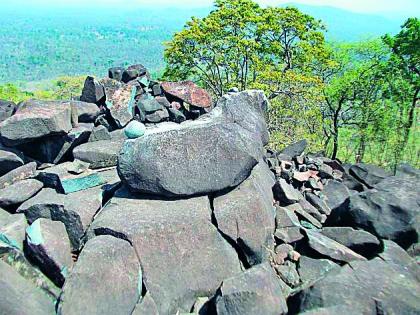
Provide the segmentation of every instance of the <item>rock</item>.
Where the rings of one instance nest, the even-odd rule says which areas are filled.
[[[326,215],[330,215],[331,211],[331,210],[325,202],[321,198],[316,195],[312,193],[307,193],[306,196],[306,200],[316,208],[321,213]]]
[[[311,230],[306,229],[305,232],[309,240],[308,244],[312,249],[321,254],[331,258],[336,261],[349,262],[356,260],[365,260],[367,259],[358,254],[341,244],[325,236],[318,232]]]
[[[401,163],[403,164],[398,165],[396,171],[396,176],[401,177],[405,177],[411,179],[413,178],[418,179],[420,178],[420,170],[417,169],[406,163]]]
[[[94,170],[88,170],[90,164],[88,163],[77,160],[73,162],[68,162],[39,171],[36,178],[44,183],[45,187],[54,188],[57,192],[67,194],[99,186],[103,187],[104,184],[112,185],[120,181],[115,168]]]
[[[0,209],[0,255],[7,252],[11,249],[23,250],[23,242],[25,238],[25,230],[27,225],[25,217],[23,214],[10,214],[4,210]]]
[[[133,86],[125,85],[117,89],[110,89],[107,93],[107,97],[106,106],[113,121],[118,128],[122,128],[130,122],[134,116],[135,112],[135,96],[137,92],[137,88]]]
[[[147,133],[143,137],[125,142],[119,158],[118,169],[120,177],[129,187],[133,191],[169,196],[189,196],[214,192],[236,186],[242,182],[249,174],[254,165],[262,158],[262,145],[250,134],[236,124],[224,123],[217,118],[206,119],[195,121],[189,121],[180,125],[176,124],[156,128]]]
[[[90,103],[79,101],[71,101],[70,103],[77,108],[78,120],[79,123],[94,123],[101,113],[101,111],[99,107],[94,103]]]
[[[73,264],[71,254],[70,242],[64,224],[61,222],[53,221],[41,218],[34,221],[26,230],[26,245],[25,252],[27,255],[57,286],[62,287],[64,283],[65,279]]]
[[[360,163],[351,166],[349,170],[350,175],[354,176],[358,180],[369,188],[372,188],[381,181],[387,177],[391,176],[391,174],[378,166]]]
[[[15,146],[24,143],[33,141],[42,137],[54,135],[63,135],[70,131],[72,127],[72,107],[70,103],[49,101],[42,102],[29,100],[25,102],[19,110],[11,117],[7,119],[0,124],[0,128],[1,138],[4,144],[10,146]]]
[[[22,180],[34,177],[36,172],[36,166],[37,166],[35,162],[31,162],[31,163],[26,164],[14,169],[6,174],[0,177],[0,189],[2,189],[15,183],[21,180]]]
[[[326,277],[318,281],[312,286],[300,292],[289,304],[295,306],[293,313],[302,313],[322,309],[327,310],[321,314],[337,314],[334,308],[338,306],[348,309],[353,314],[417,314],[420,310],[418,299],[420,292],[420,285],[412,271],[412,266],[416,264],[412,261],[407,265],[402,262],[387,261],[379,258],[368,261],[354,261],[333,272],[328,273]],[[349,314],[348,310],[345,314]]]
[[[41,190],[43,186],[43,183],[34,179],[29,179],[25,180],[19,181],[15,183],[0,190],[0,207],[7,208],[16,207],[33,196]]]
[[[269,137],[267,126],[265,119],[265,112],[267,111],[269,104],[264,92],[257,90],[249,90],[233,94],[227,94],[220,98],[215,106],[222,109],[224,117],[230,122],[239,124],[243,128],[261,139],[263,145],[268,145]]]
[[[336,225],[343,225],[365,230],[380,238],[392,240],[404,248],[408,248],[412,244],[418,242],[419,237],[420,215],[420,186],[417,181],[411,181],[398,177],[390,177],[376,184],[376,189],[350,196],[348,206],[340,212],[333,213],[329,220],[330,223]]]
[[[0,176],[2,176],[11,171],[23,165],[24,163],[23,157],[21,155],[9,150],[4,150],[0,147]]]
[[[329,180],[324,187],[323,193],[326,197],[325,201],[327,205],[331,210],[332,212],[337,211],[341,211],[341,207],[345,207],[345,203],[347,203],[351,193],[347,187],[342,183],[335,180]]]
[[[310,222],[316,226],[318,225],[313,223],[312,222],[312,218],[321,223],[325,222],[327,218],[325,214],[321,214],[320,211],[305,199],[301,199],[298,204],[300,207],[294,205],[290,205],[290,207],[294,206],[298,209],[293,210],[295,211],[305,218]],[[307,216],[310,215],[310,217]]]
[[[176,122],[177,123],[181,123],[185,121],[186,119],[185,115],[179,110],[173,108],[169,108],[168,111],[170,121]]]
[[[322,163],[319,168],[318,170],[319,172],[319,176],[323,179],[332,179],[334,178],[333,173],[333,168],[328,165],[324,163]]]
[[[284,264],[278,265],[275,266],[275,269],[281,280],[285,282],[289,287],[296,288],[299,284],[300,282],[300,278],[298,272],[297,272],[295,264],[287,260]]]
[[[53,314],[55,313],[54,302],[33,285],[18,274],[14,269],[4,262],[0,260],[0,274],[2,275],[0,279],[0,314],[17,315],[38,315]]]
[[[122,76],[122,81],[125,83],[127,83],[141,76],[148,75],[148,71],[147,70],[144,66],[140,64],[136,64],[136,65],[129,66],[126,70],[123,71]]]
[[[292,243],[302,239],[305,236],[300,232],[301,226],[299,220],[294,211],[283,207],[276,207],[276,226],[275,237],[286,243]]]
[[[312,284],[326,276],[331,270],[338,269],[341,267],[332,261],[327,259],[316,259],[305,256],[301,256],[298,267],[298,271],[302,283],[304,288],[310,287]]]
[[[372,257],[376,255],[381,249],[381,244],[379,240],[374,236],[366,231],[360,230],[355,230],[349,227],[324,227],[321,233],[329,238],[334,240],[339,243],[366,257]]]
[[[143,136],[146,130],[146,127],[142,123],[135,120],[132,120],[124,129],[124,133],[128,139],[135,139],[140,137]]]
[[[274,247],[272,236],[275,229],[275,212],[272,202],[273,198],[272,193],[272,187],[274,184],[274,179],[270,171],[265,163],[262,160],[253,170],[249,178],[232,191],[226,194],[216,196],[213,201],[214,215],[219,230],[236,244],[246,258],[248,265],[255,265],[267,260]]]
[[[290,145],[281,151],[280,153],[291,157],[299,156],[303,153],[306,148],[308,144],[306,140],[304,139]]]
[[[89,163],[91,169],[95,169],[115,166],[117,165],[118,155],[123,144],[123,141],[109,141],[103,140],[101,141],[89,142],[76,147],[73,151],[74,158],[85,162]]]
[[[152,297],[151,297],[149,292],[147,292],[143,298],[141,300],[136,306],[134,310],[131,314],[132,315],[159,315],[157,307],[155,302]]]
[[[112,79],[119,81],[122,81],[122,78],[123,72],[126,70],[122,67],[113,67],[108,70],[108,76],[111,80]]]
[[[57,194],[55,190],[48,188],[44,188],[36,196],[23,203],[17,210],[18,213],[24,213],[29,223],[32,224],[36,219],[43,218],[50,219],[54,221],[61,221],[65,226],[72,246],[72,250],[78,250],[80,246],[80,240],[85,231],[92,221],[94,216],[102,205],[102,190],[95,188],[88,189],[65,195]]]
[[[148,122],[153,123],[158,123],[163,121],[167,121],[169,118],[169,114],[167,109],[165,108],[161,108],[163,109],[154,112],[150,114],[146,114],[145,116],[145,120]]]
[[[275,199],[280,202],[281,205],[286,205],[296,203],[300,200],[304,198],[303,197],[299,192],[298,190],[294,189],[294,187],[286,182],[283,178],[279,178],[276,182],[273,188],[273,192],[274,196]]]
[[[154,99],[162,106],[168,109],[171,108],[171,104],[166,97],[162,96],[156,96]]]
[[[13,102],[4,100],[0,100],[0,123],[2,122],[13,115],[15,112],[16,108],[16,104]]]
[[[209,201],[207,197],[173,200],[165,200],[143,196],[135,196],[128,193],[125,189],[120,189],[114,196],[104,209],[98,215],[92,224],[88,234],[108,234],[117,235],[130,241],[133,246],[140,255],[144,284],[157,306],[159,314],[175,314],[176,310],[190,311],[197,297],[205,295],[212,296],[223,280],[241,271],[237,254],[234,250],[211,223],[211,210]]]
[[[104,88],[97,80],[90,76],[88,76],[85,81],[80,100],[84,102],[97,104],[101,103],[105,101],[105,93]]]
[[[224,315],[251,315],[258,314],[271,315],[287,314],[287,307],[285,297],[283,296],[282,289],[276,275],[268,263],[264,263],[247,270],[231,278],[224,280],[220,289],[220,293],[215,302],[216,306],[217,314]]]
[[[111,136],[108,130],[105,126],[101,125],[100,125],[93,128],[88,140],[88,142],[100,141],[105,140],[111,140]]]
[[[197,107],[205,109],[210,109],[212,105],[212,99],[209,93],[205,90],[199,87],[191,81],[185,81],[183,82],[162,82],[161,86],[164,92],[168,98],[173,98]]]
[[[142,276],[139,261],[134,250],[128,242],[111,236],[99,236],[87,242],[79,257],[78,261],[64,286],[58,313],[64,315],[69,314],[131,314],[141,294],[142,284]]]

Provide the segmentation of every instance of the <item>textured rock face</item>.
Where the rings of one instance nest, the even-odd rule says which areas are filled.
[[[16,168],[23,165],[25,163],[24,162],[21,156],[13,151],[0,149],[0,176],[2,176]]]
[[[15,103],[10,101],[0,100],[0,123],[13,115],[16,109],[16,105]]]
[[[133,196],[124,191],[119,191],[94,221],[91,227],[91,231],[96,234],[112,234],[128,239],[139,254],[146,288],[157,305],[160,314],[174,314],[179,309],[185,312],[191,309],[197,297],[204,295],[212,295],[224,279],[229,277],[240,271],[240,265],[236,252],[218,232],[211,222],[211,212],[209,200],[205,197],[175,200],[144,199]]]
[[[59,314],[65,315],[70,314],[99,314],[131,314],[141,294],[142,282],[142,276],[139,261],[134,250],[128,242],[111,236],[99,236],[87,242],[78,262],[66,283],[63,289],[63,293],[59,310]]]
[[[117,164],[118,155],[123,144],[123,141],[118,140],[112,141],[101,140],[101,141],[88,142],[77,147],[73,152],[74,157],[79,160],[89,163],[91,169],[103,168],[116,166]]]
[[[32,141],[45,136],[64,134],[68,132],[72,127],[72,108],[70,103],[54,102],[46,102],[28,101],[21,106],[13,116],[7,119],[0,124],[0,132],[2,140],[6,145],[12,146]]]
[[[202,108],[208,108],[212,106],[212,99],[206,90],[199,87],[191,81],[185,81],[183,82],[162,82],[161,86],[165,93],[175,98],[194,106]]]
[[[282,289],[276,275],[269,264],[265,263],[254,267],[237,276],[224,280],[220,290],[220,296],[216,298],[216,304],[217,314],[230,315],[250,315],[257,314],[274,315],[287,314],[287,307],[285,299],[282,293]]]
[[[262,157],[262,145],[254,136],[236,124],[223,122],[223,117],[206,117],[198,121],[186,123],[170,129],[158,128],[138,139],[126,141],[119,156],[118,169],[121,179],[134,191],[167,196],[189,196],[214,192],[238,185],[248,176],[252,169]]]
[[[11,207],[16,207],[33,196],[41,190],[43,186],[42,182],[40,182],[34,179],[26,179],[28,180],[23,180],[15,183],[0,190],[0,207],[6,208]]]

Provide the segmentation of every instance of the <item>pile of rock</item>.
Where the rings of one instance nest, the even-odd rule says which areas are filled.
[[[88,77],[80,101],[56,102],[29,101],[0,111],[6,118],[0,125],[2,144],[0,154],[0,314],[181,314],[291,314],[304,312],[313,314],[360,313],[395,313],[414,314],[420,312],[418,270],[414,257],[418,257],[419,201],[419,171],[403,165],[395,177],[376,167],[362,164],[345,165],[321,156],[304,153],[306,141],[298,142],[279,153],[265,150],[269,137],[264,116],[268,103],[262,91],[229,92],[214,104],[206,92],[191,83],[153,83],[146,69],[139,65],[126,68],[110,68],[109,78],[99,81]],[[185,120],[172,119],[171,109],[181,112]]]

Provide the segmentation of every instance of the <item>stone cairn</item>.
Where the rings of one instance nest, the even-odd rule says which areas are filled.
[[[109,78],[98,80],[88,76],[79,101],[27,101],[17,104],[0,101],[0,314],[113,314],[129,315],[206,314],[249,315],[310,314],[420,314],[419,255],[420,171],[401,164],[395,176],[376,166],[362,164],[346,165],[318,154],[305,153],[306,141],[300,141],[277,153],[266,149],[269,136],[264,116],[269,105],[262,91],[232,91],[214,102],[208,93],[191,82],[155,82],[141,64],[129,67],[109,69]]]

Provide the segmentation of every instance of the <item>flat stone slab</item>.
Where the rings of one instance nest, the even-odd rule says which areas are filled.
[[[20,181],[15,183],[0,190],[0,207],[7,208],[12,207],[16,207],[33,196],[41,190],[43,186],[43,183],[37,180],[33,179],[28,179]]]
[[[150,199],[150,196],[136,197],[121,188],[96,218],[92,224],[88,235],[109,234],[125,238],[131,242],[139,255],[143,272],[144,284],[151,297],[155,301],[160,314],[175,314],[178,310],[189,311],[194,304],[197,297],[205,295],[210,296],[214,294],[223,279],[232,276],[241,270],[237,254],[229,244],[218,232],[211,222],[211,210],[209,201],[207,197],[173,200]]]
[[[20,166],[24,165],[24,162],[21,156],[13,152],[8,150],[3,150],[0,146],[0,176],[2,176],[16,168],[20,167]]]
[[[118,155],[124,142],[121,140],[110,141],[106,140],[90,142],[81,145],[77,147],[73,150],[73,154],[74,158],[88,163],[90,164],[90,168],[95,169],[101,168],[112,167],[117,165]]]
[[[208,108],[212,106],[212,99],[209,93],[205,90],[199,87],[191,81],[186,81],[182,82],[164,82],[160,84],[165,93],[182,101],[194,106],[202,108]]]
[[[6,174],[0,177],[0,189],[2,189],[15,183],[22,180],[35,177],[37,164],[35,162],[31,162],[31,163],[26,164],[14,169]]]
[[[13,146],[38,139],[45,136],[51,135],[64,134],[71,130],[72,126],[72,106],[68,103],[48,101],[43,102],[30,100],[22,104],[14,115],[4,121],[0,125],[0,130],[2,141],[7,145]]]
[[[14,248],[18,250],[23,250],[23,242],[25,238],[25,230],[27,226],[26,217],[22,214],[10,214],[4,210],[0,209],[0,254],[4,253]]]
[[[47,297],[44,293],[22,277],[11,267],[0,259],[0,275],[1,273],[0,282],[0,314],[17,315],[37,315],[54,314],[55,312],[54,301]]]
[[[96,315],[107,314],[111,315],[116,314],[125,314],[130,315],[135,307],[140,297],[142,288],[142,274],[138,258],[132,246],[127,241],[108,235],[95,237],[87,242],[80,255],[78,261],[66,282],[63,288],[63,292],[59,309],[59,314],[65,315],[70,314],[89,314]]]

